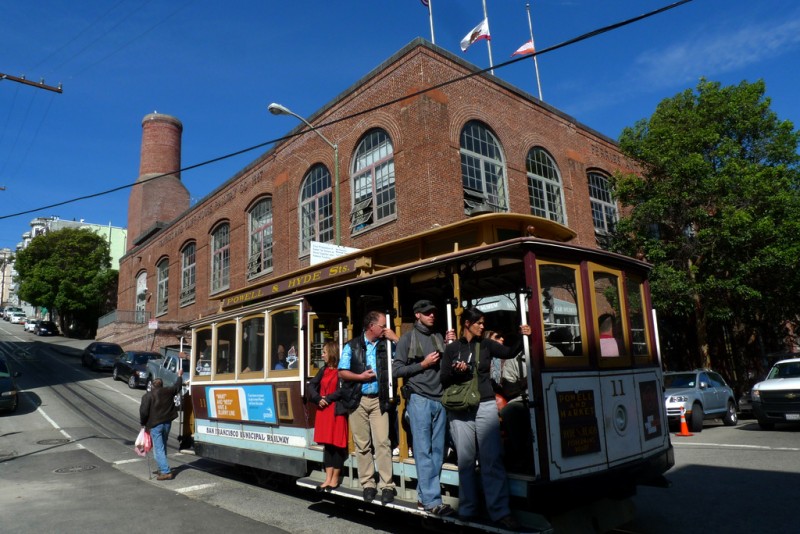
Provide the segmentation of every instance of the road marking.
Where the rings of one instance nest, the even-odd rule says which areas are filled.
[[[695,446],[712,447],[725,448],[748,449],[759,450],[782,451],[786,451],[795,452],[800,451],[800,448],[794,447],[776,447],[740,444],[719,444],[715,443],[689,442],[684,441],[682,442],[673,442],[673,446]]]
[[[43,411],[41,407],[37,407],[37,412],[39,412],[46,421],[47,421],[66,438],[73,442],[74,442],[73,438],[64,430],[58,426],[58,424]],[[78,448],[85,449],[83,445],[79,443],[74,443]]]
[[[119,465],[123,464],[140,462],[143,461],[137,458],[132,459],[122,460],[112,462],[112,465]]]
[[[184,494],[185,493],[197,491],[210,488],[216,486],[216,484],[209,483],[207,484],[202,484],[181,488],[174,490],[178,493]]]

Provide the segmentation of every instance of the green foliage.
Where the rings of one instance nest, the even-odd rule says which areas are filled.
[[[615,193],[623,205],[630,206],[630,213],[619,221],[613,248],[628,254],[642,254],[655,266],[651,284],[654,302],[662,317],[695,345],[696,364],[706,364],[706,345],[711,355],[720,358],[776,348],[780,339],[763,337],[776,326],[797,319],[800,290],[800,179],[798,148],[800,136],[790,121],[781,121],[771,109],[763,81],[725,87],[702,79],[695,90],[687,90],[660,103],[652,116],[621,132],[620,148],[641,163],[641,175],[619,175],[614,178]],[[686,325],[695,325],[695,331],[686,333]]]
[[[108,306],[109,289],[116,286],[118,273],[110,268],[109,244],[99,235],[88,229],[67,229],[51,232],[35,237],[26,248],[17,253],[15,268],[18,274],[19,294],[22,299],[34,305],[56,310],[62,319],[62,323],[73,324],[82,329],[93,330],[92,322],[96,328],[96,319],[105,312]]]

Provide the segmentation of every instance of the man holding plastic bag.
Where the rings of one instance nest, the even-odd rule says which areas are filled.
[[[162,378],[156,378],[152,384],[152,390],[143,396],[140,407],[140,422],[143,428],[150,432],[155,460],[158,467],[158,475],[156,479],[160,481],[169,480],[174,477],[168,464],[166,448],[172,421],[178,417],[178,408],[174,401],[175,395],[181,393],[182,383],[182,378],[179,374],[175,386],[164,388]]]

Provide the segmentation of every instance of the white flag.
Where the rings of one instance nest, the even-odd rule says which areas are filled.
[[[477,41],[482,39],[491,40],[488,19],[484,18],[481,22],[462,39],[460,44],[462,51],[466,51],[469,47],[471,45]]]
[[[512,55],[512,57],[516,55],[524,55],[536,53],[534,47],[532,40],[529,40],[515,51]]]

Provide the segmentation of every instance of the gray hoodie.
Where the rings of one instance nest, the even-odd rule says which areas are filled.
[[[439,400],[443,392],[439,376],[440,367],[438,363],[426,369],[420,364],[427,354],[438,350],[444,351],[444,343],[442,335],[438,333],[434,333],[424,325],[417,321],[412,330],[402,335],[397,344],[392,364],[394,377],[404,378],[404,383],[410,386],[412,392],[434,400]]]

